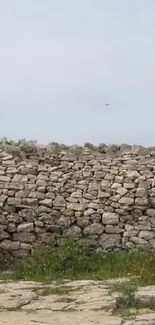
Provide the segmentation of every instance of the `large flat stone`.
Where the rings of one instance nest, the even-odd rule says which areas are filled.
[[[143,287],[139,288],[139,289],[135,294],[136,301],[137,300],[143,302],[149,302],[153,299],[155,299],[155,286],[145,286],[147,287]]]
[[[37,325],[77,325],[81,324],[90,325],[94,325],[98,324],[103,325],[121,325],[122,321],[120,317],[114,316],[109,316],[105,315],[103,311],[97,312],[93,311],[88,313],[88,311],[78,312],[56,312],[44,310],[42,310],[35,313],[19,312],[1,312],[1,325]]]

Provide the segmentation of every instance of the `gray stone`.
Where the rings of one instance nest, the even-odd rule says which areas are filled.
[[[155,233],[150,231],[140,231],[139,233],[139,237],[142,238],[146,239],[144,240],[149,240],[155,238]]]
[[[18,173],[18,169],[13,167],[8,167],[7,169],[7,173],[10,174],[17,174]]]
[[[15,223],[10,223],[7,229],[7,232],[11,233],[16,232],[16,227]]]
[[[43,193],[45,192],[45,189],[46,189],[45,186],[38,186],[37,189],[38,192],[42,192]],[[53,194],[53,193],[47,193],[47,194]],[[54,197],[49,197],[49,198],[54,198]],[[47,195],[46,195],[47,196]],[[48,198],[48,197],[47,197]]]
[[[7,189],[8,188],[10,190],[22,190],[25,188],[23,187],[29,184],[12,183],[8,183]]]
[[[95,199],[95,196],[89,193],[85,193],[84,192],[83,197],[89,200],[91,200]]]
[[[155,217],[155,209],[147,209],[146,211],[146,215],[150,217]]]
[[[21,205],[22,204],[22,200],[23,199],[19,198],[8,197],[7,202],[8,205]]]
[[[100,223],[101,221],[101,215],[98,213],[94,213],[93,216],[92,214],[90,218],[93,223]]]
[[[92,238],[88,237],[87,237],[85,238],[81,238],[76,241],[77,245],[78,245],[85,248],[89,247],[93,248],[97,248],[98,246],[98,242],[94,239],[91,237]]]
[[[47,180],[48,182],[49,177],[48,179],[48,175],[40,174],[38,176],[38,180],[42,180],[46,182]]]
[[[55,198],[55,194],[51,192],[49,192],[45,194],[46,196],[46,198],[54,200]],[[39,188],[39,187],[38,186],[38,188]]]
[[[35,220],[34,223],[36,227],[44,227],[44,223],[39,220]]]
[[[2,194],[0,197],[0,202],[4,202],[3,203],[7,200],[7,195]]]
[[[141,302],[149,302],[147,303],[151,302],[151,300],[155,299],[155,286],[152,285],[152,286],[141,287],[137,289],[139,290],[135,293],[135,299]],[[154,322],[155,320],[155,314],[154,316]]]
[[[136,230],[128,230],[130,231],[125,231],[123,234],[123,236],[129,238],[127,237],[131,238],[129,237],[135,237],[138,233],[138,231]]]
[[[0,248],[4,249],[5,250],[11,251],[18,250],[20,247],[20,242],[18,241],[11,241],[6,239],[0,243]]]
[[[109,198],[110,196],[110,194],[105,191],[101,191],[100,189],[98,196],[100,199],[104,198],[102,199],[106,198]]]
[[[24,187],[26,190],[31,191],[35,191],[37,187],[37,185],[36,184],[32,184],[28,183],[29,184],[25,184]]]
[[[36,183],[37,186],[46,186],[47,185],[46,181],[39,179],[38,179]]]
[[[143,245],[147,245],[148,244],[147,240],[137,237],[134,237],[134,236],[130,238],[131,241],[136,244]]]
[[[127,189],[123,187],[120,187],[116,189],[116,193],[120,195],[121,196],[123,196],[127,194],[128,192],[128,190]]]
[[[136,323],[132,325],[154,325],[155,323],[155,313],[153,312],[154,313],[148,312],[147,314],[147,311],[141,315],[137,315],[136,318]],[[150,291],[149,290],[148,288],[148,295]],[[145,293],[145,298],[146,296],[146,291]],[[142,293],[141,298],[143,295]],[[124,325],[126,325],[125,323]]]
[[[13,177],[12,182],[19,183],[28,183],[28,176],[26,175],[17,174]]]
[[[0,182],[10,182],[11,180],[11,178],[7,176],[0,175]]]
[[[106,225],[117,225],[119,222],[119,216],[115,213],[105,212],[107,213],[103,213],[102,218],[102,223]]]
[[[118,188],[122,188],[122,184],[118,183],[113,183],[111,187],[112,188],[117,190]]]
[[[104,249],[108,249],[119,246],[121,241],[121,236],[117,234],[102,234],[100,237],[99,241],[99,245]]]
[[[102,224],[98,223],[94,223],[88,226],[83,229],[83,234],[86,235],[101,235],[103,232],[105,228]]]
[[[51,208],[53,204],[53,200],[51,199],[45,199],[40,201],[39,200],[39,204],[46,206],[50,208]]]
[[[36,198],[40,200],[44,200],[45,196],[45,193],[35,191],[31,191],[28,195],[28,198]]]
[[[135,201],[135,205],[143,206],[147,206],[148,204],[148,199],[144,197],[138,197],[140,198],[136,198]]]
[[[11,160],[13,158],[12,154],[7,154],[5,151],[3,154],[3,162],[9,160]]]
[[[30,232],[34,231],[34,224],[32,223],[27,223],[29,222],[21,224],[17,227],[17,232],[25,232],[23,231],[27,232],[25,231]]]
[[[123,184],[126,189],[131,190],[129,189],[134,189],[136,186],[136,184],[132,182],[126,183],[126,182]]]
[[[56,239],[55,234],[49,233],[43,233],[38,235],[38,240],[42,242],[43,243],[47,244],[51,246],[54,246],[55,242]]]
[[[57,224],[58,222],[58,225],[62,226],[62,228],[69,228],[71,224],[71,218],[69,217],[61,216],[59,220],[58,218]]]
[[[150,241],[149,239],[149,243],[154,250],[155,248],[155,239],[151,239]]]
[[[82,237],[81,229],[79,227],[75,226],[71,226],[70,228],[66,229],[63,231],[63,235],[67,237],[79,238]]]
[[[149,182],[139,178],[138,182],[139,180],[139,186],[147,189],[147,190],[150,189],[150,185]]]
[[[35,229],[35,233],[38,234],[42,233],[46,233],[46,229],[42,227],[37,227],[36,225]]]
[[[94,210],[90,208],[90,209],[85,210],[84,212],[84,216],[86,216],[86,217],[91,215],[95,213],[95,211]]]
[[[125,174],[126,177],[130,179],[134,179],[140,176],[140,174],[136,171],[126,171]]]
[[[25,250],[31,251],[32,249],[32,245],[30,244],[25,243],[21,243],[20,248],[20,249]]]
[[[107,180],[103,180],[102,182],[101,180],[101,189],[106,189],[111,187],[111,182]]]
[[[7,238],[10,238],[10,234],[9,236],[8,232],[2,230],[2,232],[0,229],[0,241],[1,241]]]
[[[155,208],[155,197],[150,197],[149,201],[151,208]]]
[[[146,225],[137,225],[139,226],[134,226],[135,231],[136,230],[140,230],[149,231],[151,230],[151,227]]]
[[[18,240],[21,242],[28,243],[32,243],[36,241],[36,237],[34,233],[29,232],[25,231],[26,232],[22,232],[14,233],[13,235],[13,239]]]
[[[88,217],[78,217],[77,220],[77,224],[78,226],[83,228],[88,226],[90,223],[90,218]]]
[[[117,183],[121,183],[121,185],[124,181],[124,177],[122,176],[115,176],[115,182]]]
[[[71,197],[77,198],[81,198],[82,196],[82,192],[78,191],[77,192],[73,192],[71,195]]]
[[[56,233],[61,234],[61,227],[58,225],[48,225],[46,229],[47,232]]]
[[[46,166],[42,165],[38,165],[38,172],[47,172],[48,170]]]
[[[69,204],[68,204],[67,208],[71,210],[80,211],[84,211],[87,207],[88,204],[86,203],[81,204],[79,203],[71,203]]]
[[[66,217],[73,217],[74,215],[74,211],[70,209],[67,209],[63,211],[62,214]]]
[[[38,206],[38,199],[34,198],[23,198],[23,203],[24,205],[33,206]]]
[[[21,190],[17,192],[16,191],[15,197],[20,198],[27,198],[27,197],[29,193],[29,191],[27,190]]]
[[[133,205],[134,203],[134,199],[130,197],[120,197],[122,198],[118,201],[120,204],[129,205]]]
[[[78,203],[78,199],[76,198],[71,197],[67,197],[66,200],[67,201],[71,203]]]
[[[57,196],[53,204],[55,207],[66,207],[66,200],[61,196]]]
[[[99,179],[103,179],[105,175],[106,175],[104,171],[96,171],[94,175],[94,178]]]
[[[16,225],[16,223],[19,224],[20,222],[20,216],[17,214],[12,214],[7,216],[7,221],[11,223],[14,222]]]
[[[90,202],[89,204],[88,202],[88,208],[95,209],[93,210],[98,210],[98,208],[99,204],[94,202]]]
[[[133,226],[131,225],[127,225],[129,224],[125,225],[125,230],[128,231],[132,231],[133,230]]]
[[[119,227],[115,227],[112,225],[106,225],[105,232],[111,234],[117,234],[125,232],[124,231],[124,229],[120,229]]]
[[[110,200],[113,202],[118,202],[119,201],[121,196],[117,194],[118,195],[114,195],[110,197]]]
[[[124,245],[129,249],[134,249],[135,248],[135,244],[131,242],[128,242]]]
[[[143,197],[147,195],[146,190],[145,188],[138,187],[136,191],[136,197]]]

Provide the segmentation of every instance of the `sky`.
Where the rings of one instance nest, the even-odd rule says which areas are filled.
[[[36,140],[40,143],[57,142],[68,144],[81,144],[88,142],[98,145],[99,143],[116,144],[124,143],[151,146],[155,145],[155,0],[34,0],[0,0],[0,138],[5,137],[12,140],[24,138],[28,140]],[[105,103],[111,104],[107,107]]]

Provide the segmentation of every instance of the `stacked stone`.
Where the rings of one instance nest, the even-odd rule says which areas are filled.
[[[63,245],[67,237],[72,237],[78,245],[93,246],[100,249],[107,250],[134,249],[155,249],[155,148],[150,148],[122,146],[101,146],[97,149],[85,147],[80,150],[75,150],[62,149],[57,152],[48,148],[38,148],[35,153],[21,152],[17,154],[9,153],[5,149],[0,149],[0,249],[8,251],[17,256],[26,253],[36,247]]]

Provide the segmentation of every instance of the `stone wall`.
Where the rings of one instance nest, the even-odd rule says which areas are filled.
[[[105,250],[134,249],[155,249],[155,149],[124,145],[120,146],[111,146],[101,145],[97,147],[87,144],[83,148],[76,146],[69,147],[56,145],[45,146],[15,147],[1,145],[0,152],[0,247],[1,253],[7,251],[16,256],[26,254],[38,247],[63,245],[68,236],[73,238],[78,245],[91,246]]]

